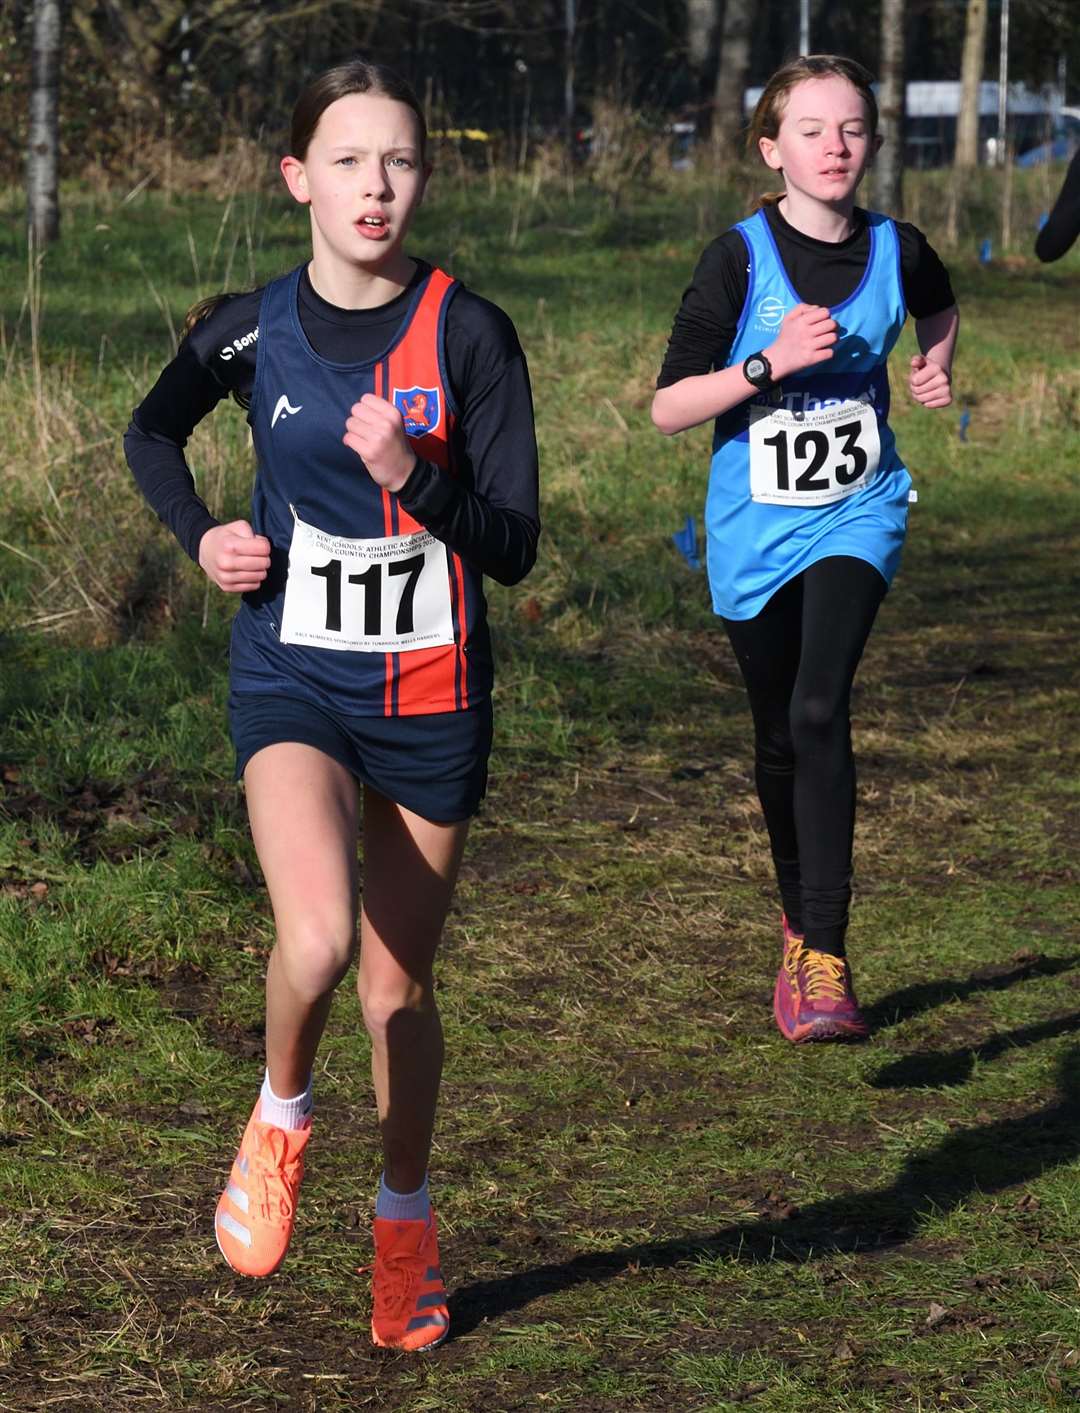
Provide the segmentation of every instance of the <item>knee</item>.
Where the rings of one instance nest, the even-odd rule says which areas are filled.
[[[383,980],[368,976],[361,966],[357,987],[365,1026],[372,1040],[384,1042],[391,1028],[399,1028],[402,1024],[422,1017],[435,1006],[432,986],[408,977]]]
[[[755,735],[755,763],[758,768],[772,775],[790,775],[794,767],[794,750],[792,736],[788,722],[772,722],[767,729],[757,731]]]
[[[846,740],[849,727],[849,719],[846,705],[821,694],[812,694],[801,697],[794,697],[791,706],[790,720],[792,737],[797,750],[800,746],[824,744],[836,740]]]
[[[279,938],[278,952],[281,966],[293,991],[313,1001],[333,991],[348,971],[355,948],[355,930],[350,920],[331,921],[312,917],[299,927],[292,929],[287,938]]]

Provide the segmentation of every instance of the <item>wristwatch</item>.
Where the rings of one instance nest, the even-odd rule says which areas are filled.
[[[745,379],[762,392],[768,392],[773,386],[772,368],[769,361],[763,352],[758,352],[747,357],[743,363],[742,368]]]

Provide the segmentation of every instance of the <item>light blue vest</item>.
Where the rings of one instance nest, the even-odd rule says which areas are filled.
[[[898,456],[887,420],[890,396],[886,362],[906,318],[895,224],[883,215],[868,213],[870,252],[863,278],[853,294],[830,310],[840,329],[831,361],[784,379],[779,393],[759,394],[717,419],[705,513],[709,580],[715,612],[731,619],[753,618],[783,584],[823,557],[843,555],[867,560],[890,583],[898,567],[906,528],[910,478]],[[736,225],[750,254],[748,293],[726,367],[739,364],[774,341],[786,312],[802,300],[791,284],[763,211]],[[814,504],[823,473],[815,471],[819,446],[827,445],[825,433],[798,434],[798,419],[820,409],[867,404],[874,409],[880,450],[877,471],[840,499]],[[757,490],[769,476],[794,500],[805,494],[806,504],[779,504],[751,498],[751,421],[773,406],[793,415],[795,424],[779,437],[757,432]],[[841,476],[856,476],[862,451],[846,417],[838,414],[829,453]],[[857,448],[847,458],[841,453],[852,444]]]

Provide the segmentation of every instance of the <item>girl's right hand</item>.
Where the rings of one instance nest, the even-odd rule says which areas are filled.
[[[838,339],[837,326],[826,307],[800,304],[794,306],[785,316],[777,339],[764,351],[773,370],[773,381],[780,382],[784,377],[832,358],[832,347]]]
[[[224,592],[241,593],[257,589],[266,577],[270,566],[270,542],[265,536],[256,535],[248,521],[240,520],[217,526],[205,532],[199,544],[199,564],[210,579]]]

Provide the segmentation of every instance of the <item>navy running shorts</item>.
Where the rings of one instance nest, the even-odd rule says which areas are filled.
[[[486,791],[488,763],[492,739],[492,712],[490,698],[477,707],[455,712],[391,717],[347,716],[303,698],[266,694],[230,693],[228,710],[230,731],[236,752],[236,779],[240,779],[253,754],[266,746],[286,742],[310,745],[339,762],[361,782],[418,815],[437,823],[460,822],[474,816]]]

